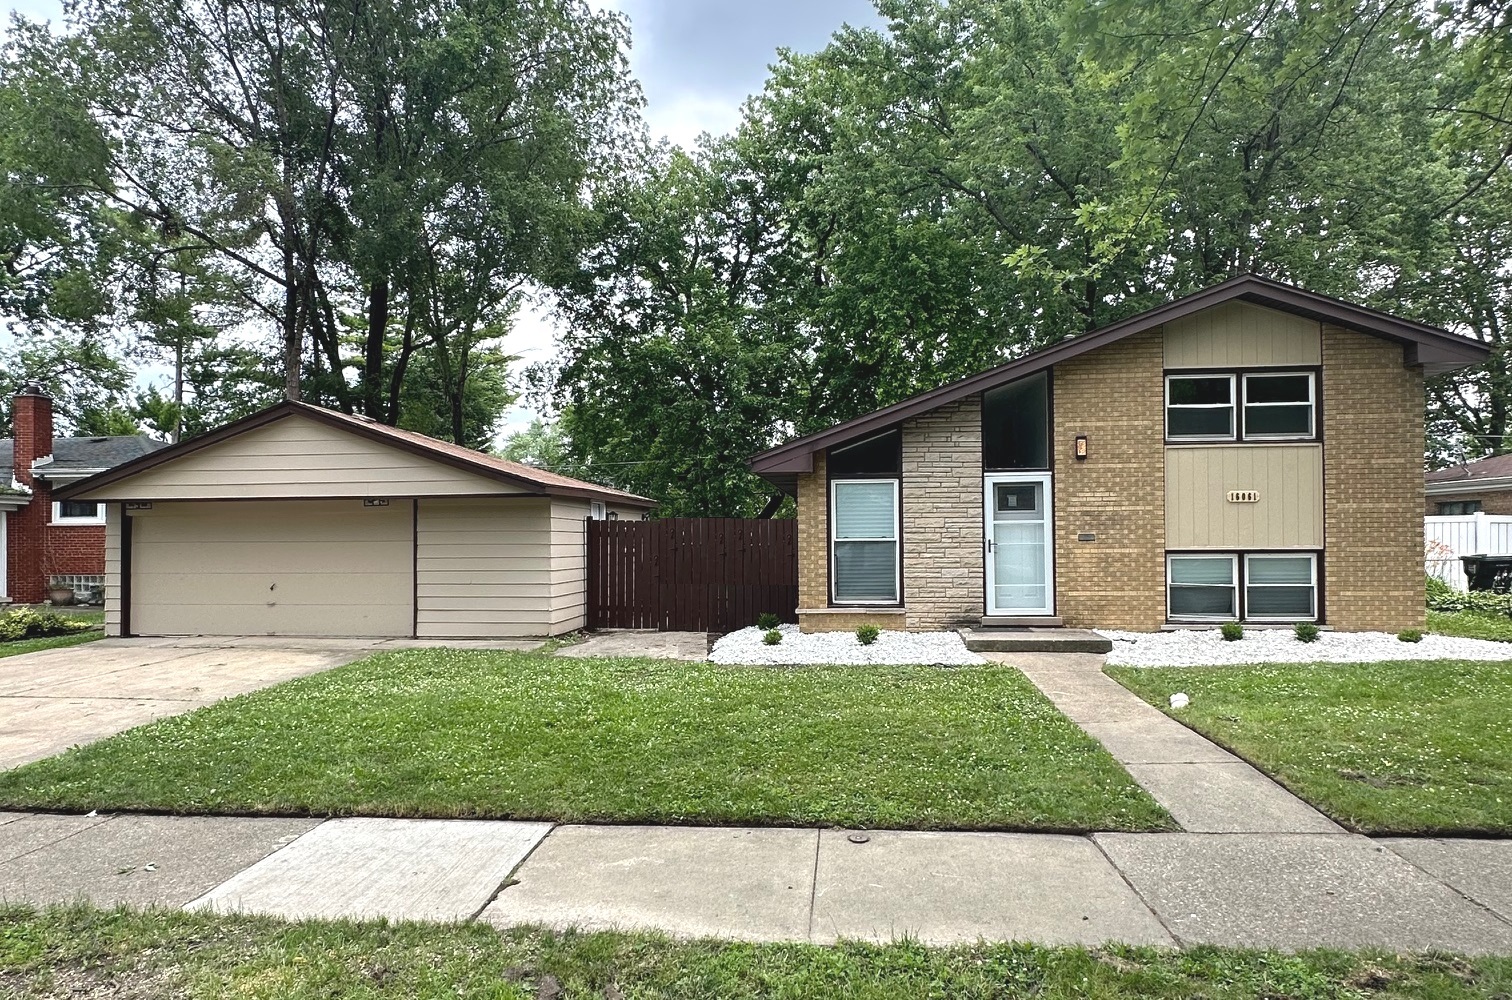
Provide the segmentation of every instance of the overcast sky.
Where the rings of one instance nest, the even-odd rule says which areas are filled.
[[[632,70],[641,83],[647,99],[646,118],[653,135],[664,135],[681,144],[690,145],[701,132],[726,133],[737,123],[741,101],[760,88],[779,47],[805,52],[822,48],[832,33],[843,25],[881,24],[869,0],[593,0],[597,5],[619,9],[632,19]],[[522,365],[549,357],[553,346],[551,326],[545,319],[534,314],[521,317],[505,348],[522,356]],[[11,8],[29,17],[55,20],[61,16],[58,0],[12,0]],[[508,415],[509,430],[520,427],[530,415],[521,409]]]

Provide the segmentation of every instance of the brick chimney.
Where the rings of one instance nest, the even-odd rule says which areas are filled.
[[[29,384],[22,387],[13,401],[14,459],[14,476],[22,485],[31,486],[33,481],[31,468],[34,459],[50,457],[53,452],[53,423],[52,400],[39,385]]]

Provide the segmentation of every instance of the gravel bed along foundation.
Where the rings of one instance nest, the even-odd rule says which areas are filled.
[[[957,632],[914,632],[882,631],[872,645],[861,645],[853,631],[801,634],[796,625],[786,624],[779,627],[783,641],[775,645],[764,644],[764,630],[751,627],[727,634],[716,642],[708,658],[712,662],[726,664],[761,665],[835,664],[846,665],[969,665],[985,663],[982,658],[968,650]]]
[[[1299,641],[1291,629],[1248,629],[1241,640],[1225,641],[1217,629],[1147,633],[1095,630],[1115,643],[1106,663],[1136,666],[1184,666],[1322,662],[1353,663],[1405,660],[1512,660],[1512,643],[1428,634],[1417,643],[1403,642],[1389,632],[1321,632],[1313,643]]]

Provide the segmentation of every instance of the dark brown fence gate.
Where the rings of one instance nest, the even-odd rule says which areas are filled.
[[[731,518],[673,518],[647,521],[590,520],[587,524],[588,627],[593,628],[641,628],[675,631],[727,632],[754,624],[759,614],[770,612],[787,622],[794,622],[798,596],[796,526],[795,520],[751,520]]]

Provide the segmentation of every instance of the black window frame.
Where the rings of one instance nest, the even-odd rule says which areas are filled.
[[[1435,506],[1436,516],[1467,516],[1483,512],[1483,501],[1479,499],[1466,500],[1436,501]],[[1465,507],[1473,504],[1474,510],[1463,510],[1447,511],[1446,507]]]
[[[1165,551],[1165,610],[1167,623],[1174,625],[1214,625],[1232,621],[1248,624],[1273,626],[1299,622],[1325,624],[1325,551],[1320,549],[1225,549],[1221,550],[1169,550]],[[1310,557],[1312,564],[1312,591],[1313,615],[1309,617],[1251,617],[1248,612],[1249,560],[1253,557]],[[1212,616],[1176,616],[1171,613],[1170,598],[1171,579],[1170,562],[1173,557],[1223,557],[1231,560],[1235,568],[1235,616],[1231,618]]]
[[[979,422],[982,439],[981,460],[983,473],[1054,472],[1056,465],[1055,420],[1055,389],[1054,368],[1051,367],[1016,380],[983,391],[980,395],[980,407]],[[991,464],[987,461],[987,450],[988,432],[986,415],[987,395],[994,391],[1031,378],[1042,378],[1045,385],[1045,442],[1046,464],[1042,466],[1014,466],[1004,467]]]

